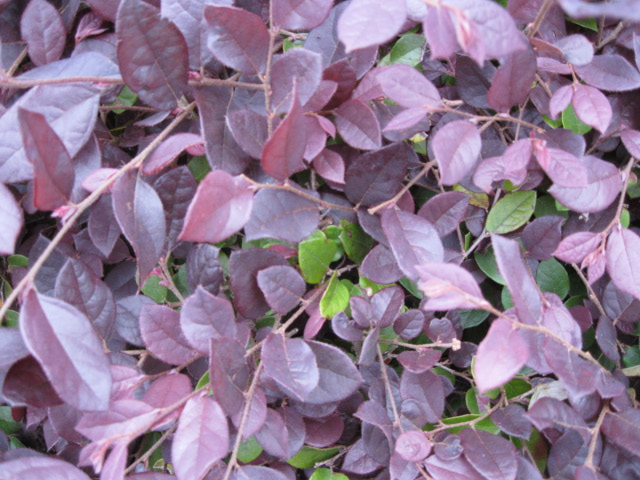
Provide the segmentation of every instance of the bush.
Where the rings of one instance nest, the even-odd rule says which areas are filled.
[[[138,0],[70,2],[0,2],[3,105],[0,120],[0,252],[4,256],[1,350],[0,477],[80,479],[356,479],[640,479],[640,411],[636,397],[639,375],[640,249],[636,158],[640,158],[638,1],[601,3],[576,0],[427,0],[284,0],[258,1]]]

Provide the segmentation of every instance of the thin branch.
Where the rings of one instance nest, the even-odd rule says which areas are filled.
[[[606,45],[616,39],[625,26],[625,23],[622,21],[617,24],[617,25],[611,33],[606,37],[600,41],[595,45],[595,50],[599,50]]]
[[[427,174],[428,171],[435,165],[435,161],[430,161],[425,164],[420,172],[416,175],[395,195],[390,199],[375,206],[368,209],[368,214],[374,215],[378,211],[386,207],[386,206],[395,204],[420,178]]]
[[[386,370],[386,364],[385,364],[381,349],[379,343],[377,346],[377,353],[381,371],[382,378],[384,382],[388,395],[389,401],[391,405],[394,418],[394,425],[398,427],[402,433],[404,431],[394,396],[388,376]]]
[[[170,427],[170,428],[163,432],[159,439],[151,445],[147,451],[139,457],[131,464],[124,470],[124,475],[131,473],[136,467],[138,465],[148,460],[155,451],[158,448],[164,443],[169,436],[173,434],[177,427],[177,423],[176,423]]]
[[[58,232],[27,273],[21,280],[8,297],[0,309],[0,322],[18,297],[33,281],[45,262],[65,236],[73,227],[75,223],[89,207],[99,199],[111,186],[117,180],[130,170],[137,169],[153,150],[170,135],[173,130],[189,115],[196,106],[194,102],[189,105],[145,148],[127,164],[111,177],[107,179],[93,192],[76,206],[76,210],[61,227]]]
[[[555,0],[544,0],[544,2],[540,8],[534,20],[530,26],[527,31],[527,37],[532,38],[538,31],[548,12],[555,2]]]
[[[596,305],[596,307],[602,316],[607,316],[605,311],[596,294],[587,279],[578,265],[572,262],[572,266],[576,272],[587,289],[590,300]]]
[[[609,407],[608,403],[605,403],[599,414],[598,418],[595,425],[591,430],[592,436],[589,446],[588,453],[584,465],[595,470],[598,468],[594,465],[593,460],[597,444],[597,441],[599,436],[599,432],[606,414],[609,412]]]
[[[28,52],[27,46],[23,48],[23,49],[14,61],[10,67],[7,71],[6,74],[8,77],[12,77],[26,57]]]

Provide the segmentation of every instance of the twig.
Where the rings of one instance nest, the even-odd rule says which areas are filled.
[[[527,32],[527,37],[532,38],[538,31],[548,12],[555,2],[555,0],[544,0],[544,2],[540,8],[535,18]]]
[[[386,207],[386,206],[395,204],[422,176],[426,175],[429,170],[435,165],[435,161],[430,161],[425,164],[420,172],[416,175],[395,195],[390,199],[368,209],[368,214],[374,215],[378,211]]]
[[[170,427],[170,428],[163,432],[159,439],[151,445],[147,451],[139,457],[133,462],[125,469],[123,474],[126,475],[130,473],[134,470],[137,465],[144,462],[149,459],[156,449],[160,447],[169,436],[175,431],[177,427],[177,423],[176,423]]]

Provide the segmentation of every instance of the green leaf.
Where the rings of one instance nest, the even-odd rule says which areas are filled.
[[[339,473],[333,473],[330,469],[326,468],[321,468],[314,471],[309,480],[349,480],[348,477],[343,474]]]
[[[11,414],[11,406],[0,406],[0,429],[7,435],[19,433],[22,429],[22,424],[14,420]]]
[[[487,231],[498,234],[504,234],[518,229],[528,221],[534,212],[536,200],[536,191],[517,191],[506,195],[496,203],[496,204],[490,211],[487,218],[486,227]]]
[[[568,21],[575,24],[596,32],[598,31],[597,21],[593,18],[577,19],[571,18],[567,18]]]
[[[115,103],[122,105],[131,106],[135,104],[139,96],[132,91],[128,87],[124,86],[121,90],[117,97],[117,102]],[[117,114],[121,114],[126,110],[122,109],[114,109],[113,112]]]
[[[338,249],[336,243],[328,239],[324,233],[320,231],[316,231],[298,245],[298,253],[299,263],[302,275],[307,283],[316,284],[321,282],[329,267]]]
[[[624,208],[621,212],[620,219],[620,224],[621,224],[623,228],[629,228],[630,224],[630,213],[628,209]]]
[[[513,307],[514,306],[512,298],[510,293],[507,287],[506,286],[502,288],[501,296],[501,300],[503,307],[505,310]]]
[[[340,221],[340,225],[342,228],[339,237],[345,252],[350,259],[359,265],[366,255],[373,246],[374,242],[373,238],[366,234],[362,228],[359,225],[351,223],[344,219]]]
[[[593,128],[590,126],[585,124],[578,118],[572,105],[570,104],[562,113],[562,124],[564,128],[570,130],[574,133],[579,135],[583,135],[589,132]]]
[[[17,311],[13,310],[8,310],[6,314],[5,315],[5,320],[7,327],[16,328],[20,327],[19,326],[19,314]]]
[[[625,353],[623,357],[623,363],[627,368],[636,366],[640,365],[640,345],[633,345],[628,348]]]
[[[506,394],[507,398],[511,398],[516,397],[525,393],[531,390],[531,385],[526,381],[520,378],[514,378],[502,387]]]
[[[336,314],[345,311],[349,304],[349,289],[338,278],[336,273],[334,273],[320,301],[319,307],[322,317],[330,319]]]
[[[497,264],[493,250],[491,245],[484,254],[476,251],[474,254],[474,258],[478,266],[482,271],[486,275],[492,280],[497,283],[501,285],[507,285],[504,279],[501,275],[498,270]]]
[[[238,460],[244,463],[248,463],[254,460],[262,453],[263,449],[257,441],[253,435],[246,440],[241,443],[239,447],[237,456]]]
[[[424,295],[423,293],[418,287],[416,283],[412,281],[405,277],[401,278],[398,282],[406,289],[415,297],[419,299],[422,299]]]
[[[17,255],[12,255],[7,258],[9,268],[23,267],[27,267],[28,265],[28,258],[22,255],[15,254]]]
[[[144,285],[142,289],[142,293],[143,293],[151,298],[157,303],[161,304],[166,300],[168,291],[167,287],[160,285],[161,277],[155,275],[151,275],[147,280]]]
[[[424,35],[413,33],[409,33],[401,36],[399,40],[394,44],[390,52],[390,64],[404,64],[416,67],[421,64],[425,39]]]
[[[197,182],[199,182],[211,171],[211,167],[208,162],[205,156],[194,156],[188,163],[188,167]]]
[[[536,282],[542,291],[555,293],[563,300],[569,292],[570,285],[569,276],[566,270],[554,257],[548,260],[540,262],[536,272]]]
[[[463,329],[472,328],[484,322],[489,315],[489,312],[483,310],[473,309],[461,309],[457,310],[461,320],[461,324]]]
[[[208,369],[200,378],[197,383],[195,389],[196,390],[209,386],[210,382],[210,373]]]
[[[340,451],[340,447],[332,447],[323,449],[306,446],[304,446],[296,455],[287,461],[291,465],[296,468],[303,469],[313,468],[317,463],[325,461],[333,457]]]
[[[554,120],[547,116],[543,114],[542,117],[545,122],[546,123],[551,127],[554,129],[560,128],[562,126],[562,122],[561,118]]]
[[[478,414],[482,413],[478,405],[477,397],[477,393],[475,388],[470,388],[465,395],[465,401],[467,408],[471,414]]]
[[[459,433],[463,429],[468,427],[467,423],[476,419],[482,415],[479,414],[468,414],[447,418],[442,418],[442,423],[446,425],[450,425],[453,427],[446,429],[452,433]],[[499,434],[500,430],[489,417],[487,417],[473,424],[475,428],[495,434]],[[454,426],[457,424],[463,424],[458,427]]]
[[[559,209],[556,200],[552,196],[548,195],[544,195],[537,199],[535,208],[534,213],[535,217],[538,218],[549,215],[555,215],[563,217],[568,219],[568,211]]]

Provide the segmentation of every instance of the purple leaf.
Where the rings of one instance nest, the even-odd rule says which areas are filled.
[[[104,353],[101,342],[91,324],[85,316],[73,307],[60,300],[42,295],[33,290],[28,291],[20,316],[20,329],[24,340],[31,353],[38,361],[60,397],[75,408],[83,410],[107,410],[112,381],[107,357]]]
[[[588,65],[576,67],[575,70],[579,77],[588,84],[601,90],[618,92],[634,90],[640,87],[640,74],[637,69],[633,66],[622,56],[615,54],[604,54],[594,56],[592,60]]]
[[[486,302],[477,283],[471,273],[456,264],[433,262],[415,266],[420,278],[419,287],[428,297],[428,301],[420,307],[424,310],[431,310],[446,311],[459,308],[478,309]]]
[[[297,306],[300,302],[306,291],[306,284],[304,280],[297,270],[289,266],[273,266],[259,271],[257,275],[257,282],[264,295],[267,302],[277,313],[284,315]]]
[[[486,478],[490,478],[493,480],[515,480],[517,471],[516,452],[514,445],[501,437],[492,434],[482,430],[470,428],[465,428],[461,431],[460,436],[466,459],[470,462],[472,466]]]
[[[288,458],[287,445],[289,441],[289,435],[283,419],[279,413],[272,409],[267,409],[266,419],[260,430],[255,434],[255,438],[268,454],[283,459]]]
[[[523,245],[529,254],[538,260],[542,261],[549,260],[556,250],[560,242],[562,234],[561,227],[565,220],[561,217],[553,215],[548,215],[537,218],[532,222],[526,226],[522,234],[522,239]]]
[[[50,63],[59,59],[63,52],[65,45],[66,32],[60,15],[55,7],[47,1],[43,0],[30,0],[22,15],[20,22],[20,29],[22,38],[27,44],[29,57],[34,64],[39,66]]]
[[[579,263],[602,243],[602,237],[596,233],[586,231],[582,232],[577,232],[564,238],[553,253],[554,256],[568,263]]]
[[[632,156],[636,158],[640,157],[640,132],[636,130],[631,129],[627,129],[621,132],[620,137],[624,145],[628,151]]]
[[[229,448],[229,434],[227,420],[219,404],[209,397],[201,395],[190,399],[186,404],[180,416],[177,430],[173,439],[171,455],[173,464],[178,480],[192,480],[202,478],[215,463],[227,455]]]
[[[316,229],[320,220],[320,211],[317,203],[288,191],[269,189],[265,189],[258,192],[254,198],[254,204],[250,218],[245,228],[246,237],[249,241],[264,238],[274,238],[296,243],[304,239]]]
[[[439,376],[429,371],[420,374],[416,374],[409,371],[403,371],[400,387],[400,391],[402,398],[401,411],[403,416],[416,426],[421,429],[428,423],[438,423],[444,410],[445,402],[445,396],[443,384]]]
[[[627,229],[621,228],[614,228],[608,237],[606,251],[606,263],[607,271],[615,284],[619,289],[632,295],[636,298],[640,300],[640,238],[633,232]]]
[[[617,331],[611,319],[604,315],[599,318],[597,327],[596,328],[596,340],[602,352],[612,361],[617,362],[620,360],[620,355],[617,346]]]
[[[402,111],[396,115],[384,126],[383,131],[385,134],[385,138],[391,138],[387,133],[396,131],[401,132],[412,128],[425,118],[426,112],[424,108],[420,107],[414,107]]]
[[[554,198],[567,207],[579,213],[589,213],[600,212],[609,206],[619,194],[622,183],[621,175],[617,167],[613,164],[588,155],[581,160],[587,172],[588,181],[586,186],[573,188],[556,185],[551,186],[548,191]]]
[[[417,214],[423,217],[431,223],[437,231],[440,237],[443,237],[455,230],[464,218],[469,202],[469,196],[465,193],[452,191],[438,194],[428,200],[420,209]]]
[[[423,28],[427,42],[431,48],[431,58],[447,60],[458,50],[458,42],[456,36],[456,27],[454,23],[455,19],[452,10],[445,7],[441,4],[427,6],[427,12],[423,20]]]
[[[579,357],[577,353],[567,348],[551,338],[547,337],[542,347],[543,354],[548,364],[565,388],[569,394],[570,398],[577,399],[588,395],[596,390],[596,384],[598,369],[594,364]]]
[[[261,466],[246,465],[237,469],[236,477],[230,477],[234,480],[291,480],[286,475],[272,468]]]
[[[255,111],[245,109],[229,113],[226,117],[227,125],[236,141],[245,153],[253,158],[260,159],[265,142],[268,136],[268,130],[266,118]]]
[[[250,401],[249,411],[241,439],[245,440],[260,430],[266,419],[267,411],[267,400],[264,391],[260,388],[256,388],[255,392]],[[238,411],[231,418],[237,428],[240,424],[243,410],[247,400],[237,405]]]
[[[217,59],[225,65],[249,75],[263,73],[266,66],[269,46],[269,34],[263,21],[257,15],[242,9],[233,7],[210,5],[204,5],[204,17],[207,23],[207,46]]]
[[[339,18],[337,26],[339,39],[345,46],[347,52],[385,43],[398,34],[406,19],[405,0],[352,0]]]
[[[394,323],[394,330],[402,339],[409,340],[418,336],[422,331],[425,321],[425,316],[422,311],[415,309],[411,309],[400,315]]]
[[[189,65],[191,69],[196,70],[202,65],[204,59],[201,50],[202,36],[201,27],[203,12],[204,0],[163,0],[160,2],[162,17],[169,19],[173,22],[183,35],[187,44],[189,53]]]
[[[335,122],[338,131],[348,145],[358,149],[367,150],[373,150],[381,147],[381,137],[380,126],[376,116],[369,106],[360,100],[348,100],[337,109]]]
[[[2,394],[7,401],[12,405],[24,405],[35,408],[46,408],[62,404],[64,403],[57,394],[49,380],[39,364],[31,355],[14,363],[8,370],[2,386]]]
[[[280,180],[284,180],[293,174],[306,168],[303,158],[307,142],[306,129],[299,128],[303,120],[303,112],[294,87],[292,104],[288,113],[264,145],[261,157],[261,165],[266,173]]]
[[[147,348],[154,356],[167,363],[175,365],[180,365],[193,359],[197,354],[191,347],[181,330],[180,325],[180,314],[169,307],[163,305],[149,304],[144,304],[140,312],[140,332],[143,340]]]
[[[273,11],[274,23],[282,28],[290,30],[308,30],[319,26],[327,17],[333,5],[333,0],[276,0],[273,5]]]
[[[7,460],[0,464],[0,476],[8,479],[19,478],[22,480],[39,480],[43,478],[50,480],[89,480],[89,477],[83,472],[67,462],[53,457],[43,456],[34,456],[30,457],[17,457],[11,460]]]
[[[439,92],[433,84],[422,74],[414,68],[407,65],[398,64],[400,65],[392,65],[380,71],[375,77],[375,79],[384,94],[395,102],[404,107],[409,108],[422,108],[425,115],[429,108],[437,108],[441,106],[441,100]]]
[[[301,105],[305,105],[312,97],[318,88],[322,79],[322,63],[320,54],[301,48],[295,48],[289,50],[277,59],[273,64],[271,72],[271,103],[278,112],[285,112],[289,110],[295,92]]]
[[[236,338],[237,332],[235,321],[235,315],[231,303],[224,297],[216,297],[199,286],[193,294],[187,298],[180,313],[180,325],[186,339],[192,347],[204,355],[209,355],[210,339],[219,338]]]
[[[472,172],[480,153],[481,145],[481,138],[476,126],[467,120],[458,120],[447,124],[436,132],[431,142],[434,154],[440,170],[441,181],[442,185],[454,185]]]
[[[554,148],[547,148],[546,141],[534,140],[533,144],[536,157],[538,163],[553,182],[556,187],[578,188],[587,186],[589,173],[581,159],[566,151]]]
[[[495,410],[490,417],[493,422],[506,434],[527,440],[530,438],[532,427],[530,420],[526,416],[526,411],[522,406],[512,403],[501,409]]]
[[[586,85],[578,84],[575,89],[572,99],[573,107],[578,118],[584,123],[593,127],[602,133],[606,131],[612,119],[612,108],[607,98],[597,89]]]
[[[384,328],[389,326],[394,322],[404,305],[404,292],[400,286],[391,286],[379,290],[370,300],[371,305],[372,319],[373,323],[380,328]]]
[[[313,159],[313,169],[326,180],[340,185],[345,185],[345,165],[342,156],[336,152],[325,148],[320,154]]]
[[[250,372],[245,355],[245,350],[239,342],[233,339],[225,338],[211,338],[210,343],[210,380],[214,398],[228,415],[232,416],[237,414],[242,408],[244,400],[244,389],[248,383]]]
[[[75,180],[73,163],[63,143],[50,126],[43,114],[19,108],[18,114],[26,158],[34,165],[34,205],[41,210],[54,210],[68,202]]]
[[[394,283],[400,279],[403,275],[397,264],[392,252],[383,245],[379,244],[370,251],[364,259],[360,271],[361,275],[377,283],[384,284]]]
[[[22,210],[17,203],[13,194],[4,184],[0,183],[0,255],[12,255],[15,250],[15,245],[22,228],[24,222]]]
[[[442,460],[436,455],[432,455],[423,462],[429,474],[436,480],[477,480],[484,477],[480,477],[479,474],[464,457],[460,456],[453,459]]]
[[[161,377],[152,383],[143,395],[142,400],[155,408],[167,408],[172,406],[187,396],[192,392],[192,387],[190,378],[186,375],[182,374],[171,373]],[[170,414],[163,417],[151,428],[154,430],[160,430],[172,424],[178,417],[180,413],[180,408],[175,408]]]
[[[569,311],[564,305],[559,297],[551,293],[545,293],[546,302],[543,306],[541,325],[561,339],[577,348],[582,348],[582,333],[579,325]]]
[[[529,355],[528,346],[508,320],[497,318],[493,322],[486,336],[479,344],[473,370],[479,391],[484,392],[501,386],[513,378],[527,362]]]
[[[345,471],[363,475],[373,472],[383,466],[378,461],[378,460],[372,457],[367,453],[364,439],[361,438],[352,445],[345,456],[343,465],[342,467]]]
[[[574,92],[574,85],[566,85],[557,89],[552,96],[549,101],[549,109],[552,119],[556,119],[560,113],[568,107],[572,100]]]
[[[343,312],[340,312],[332,317],[331,322],[332,329],[337,336],[345,340],[353,342],[360,342],[363,338],[363,331],[356,321],[352,320]]]
[[[640,411],[637,409],[631,409],[623,412],[615,413],[610,411],[606,413],[602,425],[602,431],[610,441],[628,450],[634,455],[640,455]]]
[[[537,68],[535,55],[532,48],[517,50],[509,55],[497,70],[492,80],[491,86],[487,94],[487,101],[489,106],[493,109],[499,112],[508,112],[511,107],[518,105],[525,101],[531,91]]]
[[[199,244],[191,248],[187,256],[186,267],[187,284],[191,292],[195,291],[198,286],[202,286],[203,289],[215,295],[218,293],[223,280],[223,274],[221,266],[217,259],[219,250],[215,247],[208,244]]]
[[[161,18],[159,10],[143,0],[121,0],[116,19],[117,53],[119,64],[124,81],[129,88],[140,96],[141,100],[157,109],[171,109],[176,106],[187,86],[188,76],[188,49],[184,38],[176,26],[165,18]]]
[[[203,144],[202,136],[191,133],[178,133],[169,137],[160,144],[145,161],[142,167],[142,172],[147,175],[158,173],[176,159],[184,150],[194,146]]]
[[[305,429],[306,431],[305,440],[305,444],[318,448],[324,448],[332,445],[339,440],[344,430],[344,422],[339,414],[334,414],[320,419],[304,418]]]
[[[180,240],[215,243],[226,239],[244,227],[251,215],[253,200],[253,193],[248,182],[243,177],[233,177],[220,169],[208,173],[198,186],[197,192],[188,209],[183,229],[179,236]]]
[[[306,398],[307,403],[315,405],[341,401],[348,397],[356,391],[362,383],[362,379],[352,360],[342,351],[338,348],[329,344],[312,341],[306,341],[306,343],[311,349],[315,356],[319,373],[319,380],[317,386]]]
[[[121,229],[132,246],[136,254],[141,286],[156,265],[162,254],[165,241],[166,225],[162,203],[156,191],[139,177],[135,171],[131,170],[116,181],[112,188],[112,199],[114,212]]]
[[[561,50],[565,61],[577,67],[587,65],[592,61],[594,53],[594,45],[584,35],[576,34],[572,34],[561,38],[553,44]]]
[[[435,349],[425,348],[417,351],[403,351],[397,357],[399,362],[409,371],[417,374],[425,372],[431,369],[440,360],[441,352]]]
[[[431,224],[422,217],[402,211],[396,207],[382,211],[382,227],[389,241],[393,253],[402,272],[411,280],[415,280],[420,276],[415,266],[433,262],[443,262],[444,249],[437,232]]]
[[[122,232],[115,216],[111,194],[104,194],[100,198],[91,208],[88,221],[88,231],[89,237],[95,246],[103,256],[108,257],[113,250]]]

